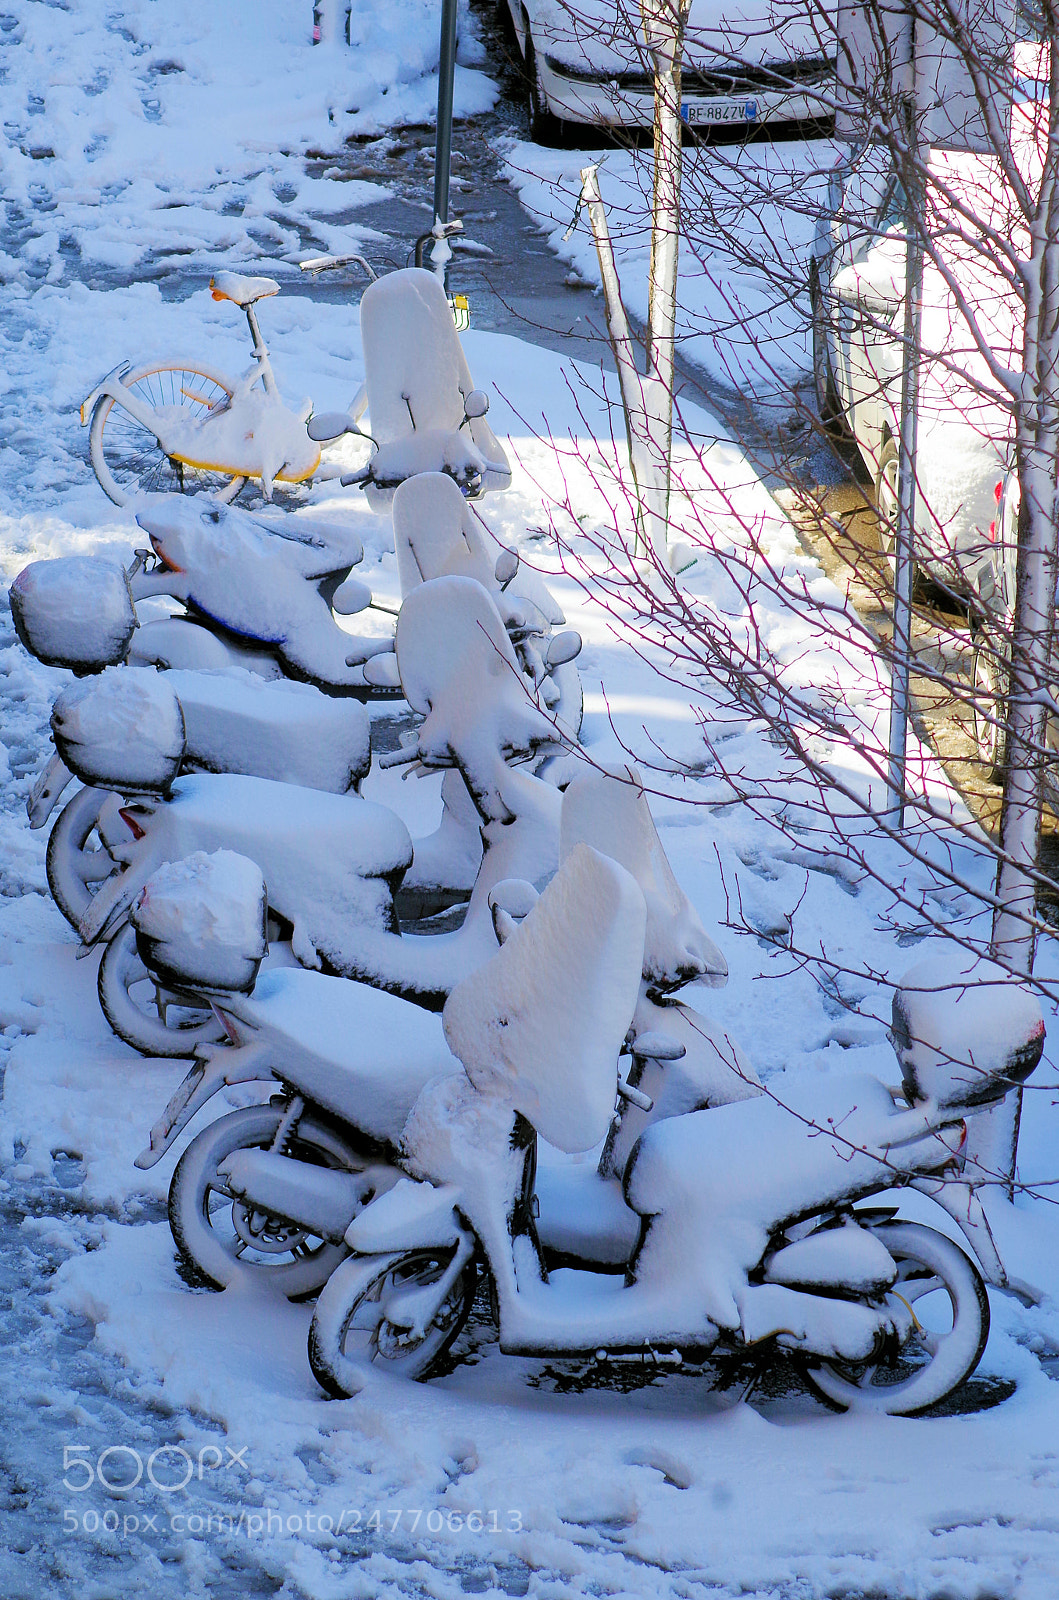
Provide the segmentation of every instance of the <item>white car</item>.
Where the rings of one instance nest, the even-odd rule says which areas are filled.
[[[797,12],[788,0],[741,0],[746,14],[727,22],[717,0],[691,0],[682,74],[682,115],[693,129],[751,132],[764,124],[814,124],[814,131],[824,131],[833,124],[835,62],[833,45],[805,7]],[[639,0],[506,0],[524,61],[529,96],[532,137],[545,143],[566,123],[633,129],[651,126],[653,115],[653,66],[645,44]]]
[[[814,376],[819,414],[832,430],[852,437],[875,481],[883,550],[892,555],[896,519],[904,334],[907,205],[900,182],[882,153],[870,147],[857,150],[833,172],[828,207],[818,223],[810,269]],[[994,514],[994,486],[1004,473],[1009,425],[1007,410],[985,392],[989,378],[941,272],[928,261],[924,270],[922,348],[918,369],[917,497],[913,555],[918,566],[959,595],[973,591],[975,570],[984,555],[983,536]],[[1005,352],[1009,366],[1016,364],[1017,309],[982,262],[955,256],[947,263],[978,313],[980,325],[994,352]],[[984,156],[937,155],[948,182],[970,194],[993,179]]]

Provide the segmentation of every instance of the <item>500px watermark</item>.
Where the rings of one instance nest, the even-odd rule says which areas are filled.
[[[94,1454],[86,1445],[63,1444],[63,1485],[70,1493],[84,1493],[97,1484],[112,1495],[132,1491],[145,1480],[161,1494],[178,1493],[196,1479],[201,1482],[207,1472],[241,1470],[249,1475],[250,1470],[245,1458],[247,1445],[236,1451],[230,1446],[204,1445],[194,1454],[178,1444],[162,1444],[146,1456],[133,1447],[123,1444],[110,1445]]]
[[[92,1507],[67,1508],[63,1514],[63,1532],[95,1534],[101,1532],[123,1535],[169,1532],[173,1534],[260,1537],[307,1534],[324,1537],[370,1533],[396,1534],[401,1526],[409,1533],[439,1534],[444,1531],[480,1533],[522,1530],[522,1513],[514,1509],[473,1509],[467,1512],[429,1508],[342,1510],[338,1516],[312,1511],[284,1514],[272,1509],[229,1511],[154,1513],[119,1513],[114,1507],[102,1512]]]

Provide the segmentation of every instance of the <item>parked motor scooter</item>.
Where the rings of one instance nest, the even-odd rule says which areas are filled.
[[[193,1114],[224,1086],[272,1074],[283,1083],[284,1138],[296,1138],[303,1118],[340,1117],[346,1142],[379,1156],[373,1139],[393,1163],[405,1117],[430,1072],[459,1069],[442,1045],[440,1025],[404,1000],[375,998],[364,986],[293,969],[263,973],[251,992],[241,964],[226,985],[218,975],[218,961],[185,935],[179,951],[170,935],[160,970],[156,928],[177,922],[197,929],[255,925],[254,902],[240,917],[238,905],[213,903],[208,914],[185,891],[187,875],[177,866],[152,877],[131,916],[140,953],[159,981],[194,991],[208,997],[236,1050],[197,1049],[198,1059],[154,1130],[140,1164],[151,1165],[167,1151]],[[589,773],[564,795],[563,840],[595,819],[609,846],[620,848],[640,880],[648,905],[641,997],[622,1051],[633,1056],[624,1106],[611,1127],[598,1174],[558,1164],[544,1193],[553,1248],[612,1258],[615,1208],[624,1212],[614,1161],[650,1120],[760,1093],[759,1081],[742,1053],[685,1004],[658,1005],[659,992],[697,976],[715,986],[724,981],[726,965],[674,880],[635,777]],[[224,1285],[245,1259],[246,1240],[228,1213],[251,1207],[258,1229],[277,1239],[315,1235],[339,1246],[359,1200],[345,1178],[322,1177],[312,1156],[301,1173],[295,1158],[262,1135],[261,1110],[230,1113],[193,1140],[181,1158],[170,1193],[171,1223],[182,1254],[211,1282]],[[530,908],[536,891],[522,880],[494,884],[487,899],[496,943]],[[206,894],[206,863],[196,869],[194,889]],[[654,1106],[635,1082],[646,1076],[656,1095]],[[184,892],[182,917],[170,909]],[[660,1016],[672,1031],[657,1031]]]
[[[468,498],[510,486],[511,470],[504,451],[486,420],[490,397],[473,383],[444,290],[432,272],[416,267],[392,272],[370,284],[361,298],[360,317],[366,381],[348,413],[318,414],[306,426],[310,438],[321,442],[355,432],[366,408],[370,419],[373,454],[364,467],[342,477],[343,485],[361,485],[373,510],[387,510],[398,485],[421,473],[446,473]],[[306,264],[310,271],[326,265],[326,259]]]
[[[213,1031],[212,1020],[201,1017],[170,1030],[152,994],[146,1016],[130,991],[143,978],[130,932],[123,926],[129,908],[157,866],[202,850],[230,849],[252,857],[266,874],[271,912],[292,928],[292,950],[299,961],[358,977],[364,950],[380,949],[390,962],[374,984],[439,1009],[453,983],[492,952],[493,937],[486,898],[495,881],[516,876],[543,883],[557,865],[559,794],[552,786],[508,768],[505,760],[553,737],[553,727],[530,702],[502,621],[483,589],[471,579],[442,579],[416,590],[400,622],[400,657],[408,698],[427,715],[414,748],[379,763],[415,760],[430,768],[458,767],[481,815],[498,819],[494,837],[488,835],[465,925],[456,935],[403,939],[397,932],[392,898],[414,854],[407,830],[394,814],[353,797],[328,795],[256,778],[208,774],[172,779],[165,798],[140,795],[118,809],[131,838],[108,842],[109,854],[124,870],[101,884],[77,923],[86,945],[108,938],[99,975],[100,1000],[117,1033],[147,1053],[186,1054]],[[414,888],[419,897],[474,868],[467,847],[467,823],[449,799],[439,829],[422,842]],[[499,784],[512,803],[501,810],[488,809]],[[376,885],[365,900],[363,877]]]
[[[577,740],[583,713],[583,691],[575,660],[581,649],[581,636],[572,629],[556,635],[553,630],[564,626],[565,616],[540,576],[520,562],[517,552],[499,545],[474,507],[470,505],[451,478],[438,473],[423,473],[403,481],[394,494],[392,508],[395,546],[402,600],[423,583],[447,575],[474,578],[488,591],[502,616],[522,670],[543,711],[556,721],[558,743]]]
[[[113,562],[83,557],[64,557],[28,565],[11,587],[13,621],[25,648],[46,664],[68,667],[81,674],[121,663],[188,668],[242,666],[268,677],[286,676],[311,683],[326,692],[367,698],[381,693],[400,694],[394,673],[374,685],[365,680],[364,665],[375,656],[392,652],[392,632],[360,637],[341,629],[334,615],[364,611],[372,599],[364,584],[350,577],[351,568],[364,558],[361,542],[345,530],[288,517],[263,517],[199,496],[145,496],[136,519],[151,539],[152,551],[140,551],[126,572]],[[134,602],[162,595],[184,603],[186,615],[139,623]]]
[[[265,946],[261,928],[266,896],[261,872],[250,861],[219,852],[164,866],[150,880],[131,915],[142,955],[159,982],[210,994],[230,1044],[200,1046],[195,1063],[167,1105],[136,1165],[146,1170],[163,1157],[195,1114],[229,1084],[275,1081],[277,1092],[268,1103],[245,1106],[216,1119],[192,1140],[177,1163],[169,1194],[170,1221],[183,1261],[204,1281],[220,1289],[236,1281],[265,1280],[294,1298],[317,1292],[346,1250],[342,1235],[359,1208],[399,1177],[394,1151],[408,1110],[423,1085],[440,1072],[456,1070],[437,1016],[379,990],[297,967],[258,972]]]
[[[47,870],[52,896],[71,925],[78,926],[98,883],[118,870],[105,845],[128,841],[128,831],[118,815],[124,797],[166,790],[179,771],[236,772],[341,794],[358,788],[370,765],[370,728],[364,707],[353,699],[327,697],[310,685],[283,679],[267,681],[243,668],[195,671],[112,668],[64,689],[55,700],[51,720],[56,750],[39,777],[26,804],[32,829],[42,828],[75,777],[83,784],[54,823],[48,843]]]
[[[479,817],[483,855],[462,925],[453,932],[406,936],[363,925],[350,928],[342,951],[342,973],[439,1010],[453,986],[490,956],[494,940],[488,897],[500,880],[519,878],[541,888],[558,866],[560,795],[557,789],[516,764],[555,744],[556,726],[529,697],[522,671],[495,603],[475,578],[450,576],[431,580],[412,590],[403,604],[397,628],[396,649],[405,696],[413,710],[424,716],[413,745],[379,761],[380,766],[416,763],[423,771],[457,767]]]
[[[403,1136],[403,1162],[410,1175],[359,1212],[345,1234],[356,1255],[336,1268],[318,1300],[309,1336],[309,1363],[325,1391],[339,1396],[358,1392],[372,1367],[411,1377],[425,1377],[457,1336],[472,1302],[479,1266],[490,1276],[504,1353],[680,1365],[715,1353],[784,1350],[799,1360],[810,1383],[837,1408],[912,1415],[951,1394],[977,1366],[988,1333],[988,1302],[980,1271],[949,1238],[919,1224],[895,1222],[893,1208],[856,1210],[854,1202],[919,1179],[934,1185],[958,1169],[967,1106],[998,1098],[1032,1071],[1043,1049],[1043,1021],[1034,998],[993,968],[984,977],[1000,986],[1003,1027],[997,1030],[998,998],[961,983],[945,1006],[929,994],[913,1038],[898,1036],[907,1105],[866,1074],[808,1081],[720,1108],[667,1118],[648,1127],[632,1150],[623,1180],[625,1201],[639,1220],[638,1240],[623,1274],[547,1268],[535,1223],[536,1134],[571,1152],[592,1148],[606,1132],[615,1088],[614,1062],[636,1001],[646,914],[640,886],[617,864],[580,843],[496,957],[453,991],[444,1014],[446,1039],[466,1070],[428,1083],[414,1106]],[[949,1308],[940,1328],[927,1319],[935,1296]],[[904,1000],[919,980],[908,977],[894,1016],[914,1014]]]

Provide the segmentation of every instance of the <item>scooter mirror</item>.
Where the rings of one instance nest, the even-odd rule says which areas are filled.
[[[476,389],[469,392],[464,399],[464,411],[467,419],[472,420],[485,416],[489,409],[490,402],[488,394],[483,391]]]
[[[371,657],[363,666],[363,674],[366,682],[375,687],[401,689],[401,683],[395,656],[390,652]]]
[[[517,552],[509,549],[505,549],[500,552],[496,562],[494,571],[496,580],[502,589],[506,588],[514,578],[519,568],[519,557]]]
[[[686,1053],[686,1046],[675,1038],[660,1031],[652,1031],[639,1034],[630,1046],[630,1053],[636,1058],[664,1061],[680,1060]]]
[[[332,609],[345,617],[356,614],[368,608],[372,602],[372,592],[366,584],[354,577],[347,577],[336,589],[332,598]]]
[[[550,640],[545,656],[545,661],[549,671],[576,658],[582,648],[582,637],[574,630],[566,630]]]
[[[529,914],[539,898],[538,890],[528,880],[512,878],[498,881],[488,893],[488,903],[491,909],[502,908],[513,917],[520,919]]]
[[[535,887],[526,880],[516,879],[505,879],[496,884],[487,897],[497,942],[502,946],[518,926],[520,921],[532,910],[539,896]]]
[[[326,442],[337,438],[350,431],[354,431],[355,425],[348,413],[334,413],[314,414],[305,425],[309,438],[315,442]]]

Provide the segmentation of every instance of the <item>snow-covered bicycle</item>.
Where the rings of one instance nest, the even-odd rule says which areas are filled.
[[[110,371],[81,405],[81,423],[89,426],[89,453],[99,483],[111,501],[122,506],[143,492],[208,490],[225,503],[235,497],[248,479],[259,479],[266,499],[271,499],[274,482],[293,484],[310,479],[319,464],[320,450],[305,429],[313,407],[308,399],[295,411],[281,400],[254,304],[281,291],[274,279],[219,271],[209,282],[214,300],[229,300],[244,310],[253,344],[253,360],[243,377],[237,380],[210,366],[178,360],[122,363]]]

